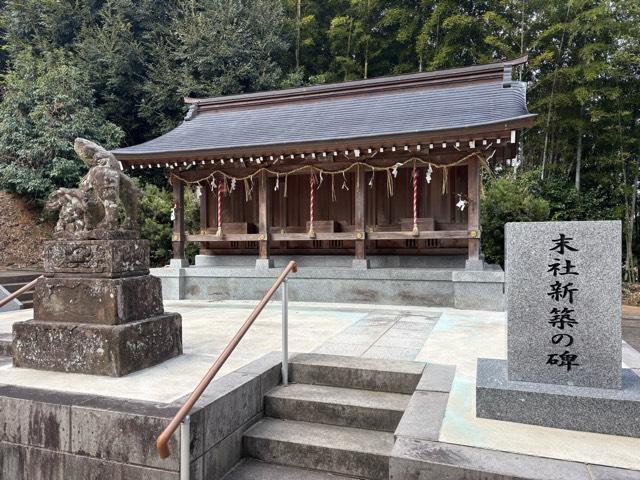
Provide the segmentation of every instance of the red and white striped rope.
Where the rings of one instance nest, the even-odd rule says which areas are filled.
[[[418,212],[417,203],[418,181],[418,176],[416,164],[414,161],[412,174],[413,188],[413,204],[412,202],[413,210],[413,234],[419,234],[418,225]]]
[[[218,184],[217,193],[217,227],[218,225],[217,231],[217,235],[220,236],[222,235],[222,195],[223,185],[222,181]]]
[[[310,196],[309,217],[309,221],[310,225],[309,230],[309,236],[315,236],[314,227],[314,214],[315,192],[315,178],[313,173],[311,173],[309,178],[310,190]]]
[[[413,222],[414,226],[417,226],[417,200],[418,180],[417,169],[414,163],[412,175],[413,179]]]

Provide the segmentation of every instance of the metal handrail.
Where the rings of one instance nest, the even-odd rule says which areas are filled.
[[[297,271],[297,265],[295,261],[290,261],[281,273],[272,286],[264,296],[231,340],[183,405],[176,414],[169,424],[157,438],[156,445],[158,451],[161,458],[167,458],[170,454],[168,443],[171,437],[188,414],[223,365],[274,294],[280,285],[285,281],[288,274]],[[283,303],[285,303],[286,292],[283,292]]]
[[[36,283],[40,279],[45,277],[42,275],[28,283],[19,289],[12,293],[6,297],[0,300],[0,308],[2,307],[23,293],[31,289]]]

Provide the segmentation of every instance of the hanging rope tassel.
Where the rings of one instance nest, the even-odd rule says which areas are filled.
[[[309,224],[309,229],[308,236],[311,238],[315,238],[316,236],[314,229],[314,210],[315,182],[315,178],[313,173],[311,173],[309,178],[310,186],[310,195],[309,220],[310,226]]]
[[[418,216],[417,203],[418,181],[418,176],[417,171],[416,164],[414,161],[412,173],[413,189],[413,200],[412,204],[413,208],[413,225],[412,236],[418,237],[420,234],[418,226]]]
[[[448,167],[445,166],[443,169],[442,191],[442,195],[446,194],[447,190],[448,178]]]
[[[216,235],[221,238],[223,234],[222,227],[222,196],[223,184],[221,183],[217,189],[217,230]]]
[[[335,175],[333,174],[331,174],[331,192],[332,202],[336,202],[335,185],[335,180],[334,182]]]
[[[245,202],[249,202],[252,198],[252,188],[249,184],[249,180],[245,177],[244,182],[245,198]]]
[[[493,150],[491,154],[487,158],[479,154],[476,156],[479,158],[481,165],[481,170],[483,169],[487,172],[490,177],[495,178],[495,175],[489,164],[489,160],[491,160],[495,154],[497,150]],[[483,195],[484,193],[484,186],[482,180],[482,176],[481,174],[480,187],[480,194]]]

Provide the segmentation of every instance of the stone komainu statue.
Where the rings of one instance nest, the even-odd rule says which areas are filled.
[[[102,147],[90,141],[79,138],[74,141],[74,150],[90,169],[78,188],[60,188],[50,195],[46,204],[47,209],[60,211],[54,235],[57,238],[84,239],[95,239],[138,236],[138,207],[140,192],[131,179],[122,172],[118,162],[114,155]]]

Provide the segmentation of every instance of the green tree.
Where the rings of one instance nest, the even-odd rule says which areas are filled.
[[[96,96],[95,105],[99,107],[107,118],[125,130],[126,134],[125,139],[126,143],[139,143],[143,138],[147,125],[139,119],[135,106],[141,101],[142,90],[140,81],[143,77],[143,56],[142,45],[136,34],[134,14],[137,6],[131,0],[107,0],[100,10],[95,22],[83,28],[76,43],[77,61],[79,67],[87,73],[92,88]]]
[[[342,15],[335,16],[331,21],[329,32],[330,45],[335,56],[335,66],[341,73],[344,80],[389,74],[397,60],[389,58],[389,47],[393,40],[386,17],[389,2],[384,0],[351,0],[349,6]]]
[[[93,96],[86,73],[72,65],[67,55],[61,51],[54,51],[39,57],[25,51],[19,54],[13,63],[13,68],[5,77],[5,92],[0,107],[0,187],[41,199],[57,186],[75,186],[86,169],[73,150],[73,140],[77,137],[88,137],[110,148],[117,146],[123,136],[120,128],[104,119],[100,112],[93,108]]]
[[[423,0],[420,14],[424,19],[416,40],[416,51],[425,70],[430,70],[484,63],[515,56],[520,52],[518,34],[520,26],[517,14],[521,11],[514,5],[515,1],[503,0],[466,1],[446,0]]]
[[[140,114],[152,123],[164,127],[175,124],[185,109],[181,105],[183,96],[203,97],[238,93],[276,88],[286,76],[275,60],[285,51],[287,46],[283,39],[284,11],[281,2],[276,0],[257,0],[251,3],[240,0],[180,0],[169,29],[156,32],[151,54],[147,64],[148,78],[144,86],[145,99],[140,108]]]
[[[516,179],[512,175],[492,180],[486,185],[481,201],[482,247],[483,252],[488,262],[504,265],[504,227],[507,222],[541,221],[547,220],[549,215],[549,205],[547,201],[532,194],[526,182]]]
[[[6,43],[5,49],[12,59],[22,52],[27,51],[39,54],[59,48],[69,48],[75,40],[77,33],[94,18],[97,2],[91,1],[26,0],[6,0],[0,15]]]
[[[635,228],[638,168],[638,92],[640,80],[638,46],[640,15],[638,1],[628,0],[609,2],[598,0],[576,0],[565,3],[545,3],[537,13],[536,21],[545,24],[531,43],[531,59],[529,68],[531,109],[539,114],[536,125],[526,135],[528,169],[540,167],[542,178],[551,185],[543,189],[547,194],[558,183],[566,186],[566,198],[575,197],[577,201],[568,200],[568,205],[589,205],[597,195],[602,199],[599,212],[592,208],[588,219],[613,216],[624,220],[626,275],[635,275],[634,255],[632,245]],[[572,188],[580,194],[569,193]]]
[[[336,16],[336,12],[345,11],[349,4],[349,0],[327,0],[320,2],[316,0],[284,0],[285,15],[284,24],[284,39],[291,45],[280,61],[284,68],[296,71],[303,71],[308,78],[310,83],[323,83],[334,76],[332,71],[333,57],[332,50],[328,48],[331,20]]]

